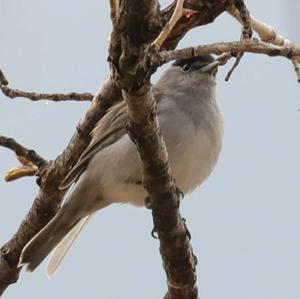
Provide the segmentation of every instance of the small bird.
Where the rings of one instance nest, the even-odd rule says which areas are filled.
[[[55,249],[47,268],[48,275],[52,276],[68,250],[92,214],[101,209],[113,203],[128,203],[143,207],[147,193],[142,184],[142,172],[140,160],[135,146],[129,137],[126,130],[127,108],[124,101],[112,107],[109,111],[99,122],[93,131],[91,143],[82,154],[77,163],[62,183],[61,188],[67,188],[73,184],[71,191],[67,194],[63,205],[52,220],[23,248],[18,266],[26,265],[28,271],[32,271]],[[157,103],[157,112],[159,123],[167,148],[172,174],[176,181],[176,185],[185,194],[191,192],[209,176],[217,162],[222,145],[223,133],[223,118],[217,103],[216,94],[216,77],[218,63],[210,54],[198,57],[175,61],[171,67],[163,74],[152,90]]]

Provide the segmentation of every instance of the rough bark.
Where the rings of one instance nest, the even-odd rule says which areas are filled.
[[[155,57],[155,62],[159,61],[159,64],[163,64],[170,61],[177,59],[183,59],[190,58],[196,56],[210,54],[214,54],[218,55],[229,52],[248,52],[261,54],[265,54],[271,56],[281,56],[285,57],[289,59],[300,56],[300,48],[294,48],[293,46],[287,45],[282,46],[274,45],[265,42],[261,42],[256,40],[244,40],[246,41],[227,42],[223,42],[206,45],[203,45],[185,48],[177,50],[168,51],[164,51],[159,54],[159,58]]]
[[[28,149],[21,145],[13,139],[5,136],[0,135],[0,145],[4,147],[8,148],[15,152],[16,156],[21,156],[31,162],[35,165],[40,167],[41,166],[46,163],[48,162],[44,159],[33,150],[32,149]]]
[[[156,67],[155,64],[148,64],[148,56],[152,42],[162,29],[159,16],[158,1],[141,1],[129,0],[120,2],[120,10],[114,28],[110,50],[110,61],[112,65],[114,79],[123,91],[123,97],[127,103],[128,115],[128,134],[136,146],[141,160],[143,175],[143,183],[149,195],[148,201],[153,213],[154,228],[160,241],[160,250],[168,283],[168,292],[165,298],[176,299],[196,299],[198,295],[196,284],[196,272],[195,267],[196,261],[189,240],[189,233],[180,215],[179,208],[181,193],[176,187],[171,174],[166,147],[159,126],[156,110],[156,104],[151,89],[150,78]],[[139,31],[131,30],[139,24]]]
[[[148,203],[152,210],[154,226],[154,230],[157,234],[160,242],[160,251],[163,261],[164,268],[167,276],[168,288],[168,292],[165,298],[175,299],[192,298],[196,299],[198,294],[196,284],[196,258],[194,257],[192,248],[189,242],[190,236],[184,221],[180,214],[179,209],[180,200],[182,196],[181,192],[176,187],[172,177],[168,160],[168,155],[163,138],[160,131],[156,111],[156,104],[149,85],[144,85],[140,90],[128,93],[124,92],[123,95],[126,101],[128,108],[128,125],[129,135],[136,145],[139,153],[143,168],[143,183],[149,194]]]

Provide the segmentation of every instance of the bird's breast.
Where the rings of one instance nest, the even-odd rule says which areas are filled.
[[[191,192],[205,180],[211,173],[216,164],[222,147],[223,129],[223,123],[221,114],[216,115],[216,119],[202,123],[200,127],[196,128],[189,128],[190,131],[180,138],[175,146],[175,151],[170,150],[169,153],[172,175],[175,177],[177,185],[185,194]]]

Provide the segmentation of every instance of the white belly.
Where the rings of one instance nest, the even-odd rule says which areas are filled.
[[[169,156],[171,168],[171,172],[179,189],[183,191],[184,194],[191,192],[205,180],[209,176],[217,161],[221,147],[221,139],[217,139],[209,137],[201,130],[197,135],[193,135],[193,140],[189,140],[188,145],[186,139],[176,145],[176,152],[172,152]],[[99,185],[99,191],[106,200],[110,202],[128,203],[139,206],[144,205],[144,201],[147,195],[146,191],[141,184],[131,183],[130,182],[124,183],[124,179],[121,183],[111,186],[109,182],[105,183],[104,181]],[[132,169],[128,170],[129,174],[132,170]]]
[[[191,192],[198,186],[206,179],[207,179],[216,164],[221,148],[221,140],[209,137],[207,135],[204,131],[200,131],[198,134],[194,135],[193,141],[186,145],[184,149],[179,149],[179,157],[182,157],[179,160],[171,159],[171,165],[172,175],[175,177],[177,186],[182,190],[184,194]]]

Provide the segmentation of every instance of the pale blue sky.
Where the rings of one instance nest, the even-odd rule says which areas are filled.
[[[228,298],[233,299],[300,299],[300,289],[299,184],[300,120],[300,89],[290,62],[284,59],[247,54],[227,84],[223,79],[229,66],[223,67],[219,72],[219,98],[225,118],[225,134],[224,147],[218,164],[210,179],[191,195],[186,196],[182,205],[182,213],[192,234],[192,243],[199,262],[197,270],[199,291],[202,299]],[[12,86],[20,89],[51,92],[86,91],[95,92],[108,73],[106,61],[107,51],[106,39],[111,29],[107,1],[51,0],[0,0],[0,64]],[[151,239],[152,219],[149,210],[115,205],[102,211],[95,216],[67,257],[58,273],[50,281],[45,274],[45,263],[32,274],[22,273],[19,282],[8,289],[3,298],[82,298],[87,295],[91,298],[162,298],[166,290],[165,275],[162,269],[157,240]],[[64,148],[71,136],[79,119],[88,107],[88,103],[33,103],[25,99],[10,100],[0,94],[0,134],[11,136],[23,144],[36,150],[47,159],[53,159]],[[5,243],[15,232],[38,190],[33,178],[26,178],[12,183],[0,182],[0,244]],[[247,0],[248,5],[254,15],[277,28],[282,34],[300,43],[298,18],[300,9],[300,1],[269,1]],[[213,25],[192,30],[181,43],[180,47],[220,41],[238,40],[241,27],[225,13]],[[15,156],[9,151],[0,147],[0,175],[17,164]]]

